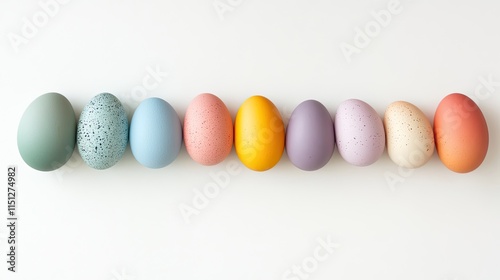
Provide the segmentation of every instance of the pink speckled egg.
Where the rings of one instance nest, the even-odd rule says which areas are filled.
[[[372,164],[378,160],[384,152],[385,146],[385,133],[382,120],[376,111],[368,104],[361,100],[355,99],[350,99],[341,103],[338,108],[335,118],[335,128],[336,140],[339,152],[344,159],[349,163],[356,166],[367,166]]]
[[[183,134],[186,148],[188,153],[193,160],[203,165],[214,165],[223,161],[229,154],[232,148],[233,142],[233,123],[229,111],[221,99],[214,95],[209,93],[205,93],[199,95],[192,100],[187,109],[185,116]]]

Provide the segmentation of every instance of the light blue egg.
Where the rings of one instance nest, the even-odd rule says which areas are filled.
[[[122,157],[125,152],[128,141],[128,121],[126,113],[122,104],[115,96],[109,93],[102,93],[92,98],[84,108],[79,118],[77,129],[77,142],[79,153],[86,164],[91,167],[97,169],[106,169],[116,164]]]
[[[148,98],[140,103],[133,115],[130,127],[130,139],[131,151],[138,162],[143,165],[150,168],[160,168],[168,165],[175,160],[179,153],[182,143],[182,129],[180,120],[174,108],[168,103],[162,99],[158,98]]]

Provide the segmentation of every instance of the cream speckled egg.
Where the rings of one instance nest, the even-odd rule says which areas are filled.
[[[387,149],[390,159],[399,166],[407,168],[416,168],[425,164],[431,157],[434,151],[434,142],[433,129],[429,121],[422,111],[413,104],[403,101],[398,101],[390,104],[386,110],[384,117],[384,123],[386,134]]]
[[[223,101],[213,94],[207,93],[199,95],[192,100],[187,109],[184,121],[184,140],[187,152],[193,160],[203,165],[214,165],[223,161],[229,154],[232,148],[233,142],[233,123],[229,112]]]

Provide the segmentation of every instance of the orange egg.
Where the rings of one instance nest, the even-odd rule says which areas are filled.
[[[455,172],[462,173],[471,172],[480,166],[484,159],[487,153],[489,142],[489,135],[486,121],[480,109],[475,102],[465,95],[458,93],[454,93],[445,97],[437,107],[434,119],[434,133],[437,152],[441,160],[446,167]]]

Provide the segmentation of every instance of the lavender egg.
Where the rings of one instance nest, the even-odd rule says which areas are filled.
[[[336,141],[339,152],[344,160],[353,165],[360,166],[367,166],[377,161],[383,153],[385,148],[385,133],[383,123],[377,112],[368,104],[360,100],[354,99],[349,99],[339,105],[335,118],[335,125]]]
[[[291,162],[297,167],[303,170],[310,171],[319,169],[328,163],[334,151],[335,142],[333,121],[328,111],[324,105],[315,100],[307,100],[298,105],[292,113],[287,127],[286,136],[286,151]]]

